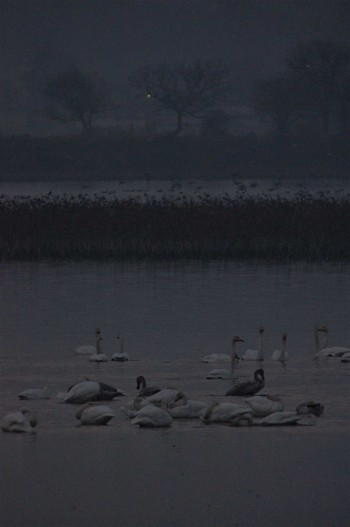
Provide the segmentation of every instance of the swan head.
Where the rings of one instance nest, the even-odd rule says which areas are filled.
[[[287,334],[285,333],[283,333],[282,336],[282,341],[285,342],[286,342],[287,338]]]
[[[318,332],[322,332],[327,334],[328,333],[328,329],[326,325],[325,327],[324,325],[322,326],[317,326],[317,330]]]
[[[101,332],[100,328],[96,328],[95,331],[95,335],[98,336],[102,333]]]
[[[31,410],[27,408],[23,408],[22,410],[21,408],[21,413],[27,418],[30,425],[30,426],[34,428],[37,424],[37,419],[36,414],[31,411]]]
[[[261,326],[259,328],[259,333],[262,334],[264,333],[264,328],[265,327]]]
[[[232,342],[234,344],[236,344],[238,342],[244,342],[244,341],[241,337],[237,336],[234,336]]]
[[[254,379],[260,382],[264,380],[265,379],[264,374],[264,370],[260,368],[261,369],[257,369],[254,373]]]
[[[137,389],[139,389],[141,387],[145,387],[146,385],[146,381],[144,376],[138,376],[136,380],[137,384]]]

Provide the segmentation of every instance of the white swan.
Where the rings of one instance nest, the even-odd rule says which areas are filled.
[[[136,380],[137,385],[136,386],[137,390],[139,390],[139,396],[146,397],[148,397],[157,393],[161,391],[161,389],[156,386],[147,386],[145,377],[143,376],[138,376]]]
[[[158,392],[147,398],[147,402],[157,406],[162,406],[166,405],[166,407],[171,407],[177,404],[183,392],[179,391],[180,390],[170,388],[166,388]]]
[[[280,412],[284,410],[284,405],[282,401],[276,396],[269,395],[267,396],[255,396],[245,399],[243,402],[251,408],[254,416],[257,417],[264,417],[272,413],[276,412]]]
[[[20,400],[33,400],[46,399],[50,399],[50,395],[47,386],[42,389],[28,388],[19,393],[18,396]]]
[[[235,336],[232,340],[231,363],[231,370],[223,369],[214,369],[210,371],[206,377],[208,379],[226,379],[233,378],[233,376],[237,360],[236,343],[245,341],[238,336]]]
[[[124,342],[122,337],[118,336],[117,337],[117,344],[118,348],[116,352],[112,355],[111,360],[112,361],[124,362],[129,360],[129,358],[128,354],[124,351]]]
[[[82,381],[72,386],[63,396],[63,400],[65,403],[82,404],[91,401],[95,400],[98,398],[100,391],[100,383],[93,381]]]
[[[96,345],[82,345],[77,347],[76,347],[74,351],[76,354],[87,355],[91,355],[95,353],[96,349]],[[95,333],[95,338],[96,340],[97,336],[100,336],[101,332],[100,328],[96,328]]]
[[[303,416],[291,411],[281,411],[279,412],[275,412],[266,416],[262,418],[255,418],[250,414],[244,414],[231,419],[229,424],[232,426],[281,426],[301,424],[306,425],[314,425],[314,416],[310,420],[309,416],[306,418]]]
[[[1,419],[0,424],[2,430],[6,432],[24,433],[29,432],[33,432],[37,422],[36,416],[30,410],[26,409],[22,409],[22,410],[6,415]]]
[[[252,413],[251,407],[232,403],[222,403],[215,401],[200,413],[200,417],[201,421],[207,424],[212,423],[217,423],[228,422],[232,419],[240,415]]]
[[[141,427],[168,427],[172,425],[173,417],[163,408],[158,407],[151,404],[147,404],[137,412],[135,417],[133,418],[132,423]]]
[[[148,400],[138,396],[134,399],[133,400],[128,402],[120,408],[120,411],[125,415],[130,418],[134,418],[139,410],[143,407],[149,404],[151,404],[147,401]]]
[[[109,360],[106,354],[102,352],[101,348],[101,344],[102,338],[100,335],[96,334],[96,352],[92,355],[90,356],[89,361],[94,362],[105,362]]]
[[[283,332],[282,337],[281,350],[275,350],[271,356],[271,360],[277,361],[284,362],[286,361],[288,357],[288,353],[286,351],[286,346],[287,334]]]
[[[105,425],[113,418],[115,414],[113,410],[109,407],[104,405],[96,405],[90,402],[88,402],[77,411],[76,416],[82,425]]]
[[[247,381],[234,385],[231,389],[226,392],[225,396],[241,396],[254,395],[264,387],[264,369],[259,369],[254,372],[254,381]]]
[[[264,329],[261,325],[259,328],[259,339],[258,350],[255,350],[249,349],[245,351],[242,357],[242,360],[251,361],[262,361],[264,360],[263,353],[263,337]]]
[[[324,332],[324,341],[323,348],[320,350],[317,346],[317,350],[314,358],[331,357],[343,357],[345,353],[350,352],[350,348],[347,347],[337,346],[328,347],[328,329],[325,325],[317,328],[317,332]],[[319,342],[316,340],[316,344]]]
[[[207,404],[201,401],[193,400],[188,398],[186,394],[182,393],[180,394],[176,402],[176,406],[168,409],[168,411],[172,416],[174,418],[198,418],[203,409],[207,407]]]
[[[230,362],[231,358],[230,355],[226,354],[212,354],[210,355],[205,356],[200,360],[204,363],[217,363]]]
[[[275,412],[259,420],[255,420],[255,424],[263,426],[291,425],[296,424],[304,417],[292,411],[281,411],[279,412]]]

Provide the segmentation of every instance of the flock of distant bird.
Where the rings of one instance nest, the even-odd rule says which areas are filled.
[[[147,385],[145,377],[140,375],[136,380],[137,397],[121,407],[121,412],[130,419],[132,423],[141,427],[169,427],[175,419],[199,418],[204,423],[227,423],[232,426],[307,424],[313,424],[314,416],[320,416],[325,408],[319,403],[309,401],[299,404],[294,411],[286,411],[281,398],[271,395],[256,395],[265,385],[264,369],[258,368],[254,373],[254,379],[236,383],[226,392],[225,396],[240,396],[245,398],[238,403],[214,401],[210,403],[190,399],[185,392],[172,388],[162,388]],[[106,425],[115,415],[114,410],[102,402],[115,400],[125,394],[116,388],[105,383],[84,379],[69,387],[66,392],[57,395],[61,402],[82,405],[76,413],[76,417],[82,425]],[[264,361],[262,341],[265,328],[259,327],[259,350],[248,350],[239,358],[235,346],[244,340],[237,336],[233,338],[231,355],[214,354],[203,357],[201,361],[209,363],[231,361],[231,370],[221,369],[211,370],[206,379],[222,379],[231,378],[235,381],[234,372],[238,360],[247,361]],[[1,430],[9,432],[33,432],[37,424],[36,416],[28,407],[19,411],[4,416],[0,421]],[[317,350],[314,358],[331,357],[339,357],[344,362],[350,362],[350,348],[342,347],[328,347],[328,330],[326,326],[318,326],[314,329]],[[74,351],[78,354],[88,354],[90,361],[103,362],[110,359],[101,350],[101,330],[97,328],[95,334],[95,346],[80,346]],[[18,395],[20,400],[41,399],[50,399],[47,387],[43,389],[26,389]],[[271,359],[283,362],[287,361],[286,343],[287,335],[283,333],[281,350],[274,351]],[[123,338],[117,336],[118,350],[110,360],[123,362],[128,360],[128,356],[124,351]],[[319,348],[319,332],[324,335],[323,348]]]

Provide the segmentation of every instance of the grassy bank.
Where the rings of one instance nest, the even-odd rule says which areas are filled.
[[[104,198],[90,199],[83,195],[73,198],[47,196],[42,198],[4,199],[0,200],[0,253],[2,260],[77,259],[257,259],[283,261],[350,261],[350,199],[346,198],[338,200],[321,197],[315,198],[307,194],[299,194],[292,199],[242,198],[235,200],[228,198],[193,201],[184,198],[172,201],[166,199],[143,202],[132,200],[108,200]]]

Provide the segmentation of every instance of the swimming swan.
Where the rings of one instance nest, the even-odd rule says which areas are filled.
[[[288,353],[286,351],[286,346],[287,334],[283,332],[282,337],[281,350],[275,350],[271,356],[271,360],[277,361],[284,362],[286,361],[288,357]]]
[[[102,352],[101,348],[101,344],[102,338],[99,334],[96,334],[96,351],[89,359],[89,361],[94,362],[105,362],[109,360],[106,354]]]
[[[264,387],[264,369],[259,369],[254,372],[254,381],[247,381],[237,384],[227,391],[225,395],[228,396],[239,396],[254,395]]]
[[[96,349],[96,345],[83,345],[76,347],[74,351],[76,354],[87,355],[91,355],[95,353]],[[95,341],[97,337],[100,336],[101,332],[100,328],[96,328],[95,333]]]
[[[214,369],[210,371],[206,377],[208,379],[226,379],[233,378],[233,376],[238,357],[236,350],[236,343],[245,341],[238,336],[235,336],[232,341],[231,362],[231,370],[223,369]]]
[[[148,397],[157,393],[161,391],[161,389],[155,386],[147,386],[146,384],[146,380],[144,376],[138,376],[136,380],[137,386],[136,384],[136,389],[140,391],[138,395],[142,397]]]
[[[1,419],[0,424],[2,430],[6,432],[23,433],[29,432],[29,433],[33,432],[36,425],[37,425],[37,421],[36,417],[34,413],[27,409],[22,409],[22,410],[6,415]]]
[[[245,351],[242,357],[242,360],[251,361],[262,361],[264,360],[263,353],[263,339],[264,329],[261,325],[259,328],[259,339],[258,350],[255,350],[249,349]]]
[[[324,341],[323,348],[320,350],[318,346],[318,340],[316,337],[316,345],[317,349],[316,353],[314,357],[315,359],[325,357],[343,357],[345,353],[350,352],[350,348],[339,346],[335,346],[329,347],[327,346],[328,342],[328,329],[325,325],[317,328],[315,332],[317,337],[317,332],[324,332]]]
[[[132,423],[141,427],[168,427],[172,425],[173,417],[163,408],[158,407],[151,404],[147,404],[137,412],[135,417],[131,421]]]
[[[90,402],[88,402],[77,411],[76,416],[82,425],[105,425],[113,418],[115,414],[113,410],[109,407],[104,405],[96,405]]]
[[[118,336],[117,337],[117,344],[118,348],[116,352],[112,355],[111,360],[112,361],[124,362],[129,360],[129,358],[128,354],[124,351],[124,342],[122,337]]]

